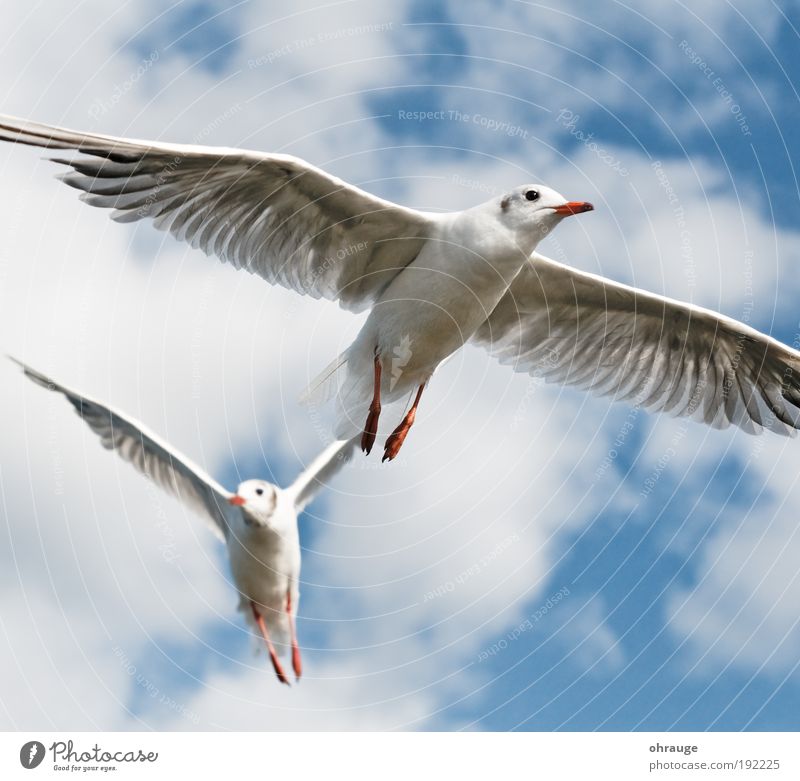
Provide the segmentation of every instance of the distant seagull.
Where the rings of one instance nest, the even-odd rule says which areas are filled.
[[[298,605],[301,558],[297,518],[319,489],[332,478],[351,455],[355,442],[335,442],[322,452],[290,487],[282,489],[264,480],[248,480],[239,484],[235,494],[229,492],[188,459],[130,417],[66,387],[13,358],[30,379],[49,390],[62,393],[99,438],[104,448],[114,450],[125,460],[195,512],[211,522],[210,527],[226,543],[233,577],[240,594],[239,608],[263,637],[275,672],[281,683],[290,683],[278,657],[273,640],[291,648],[292,665],[297,680],[302,671],[300,650],[296,639],[295,620]]]
[[[123,223],[151,217],[155,226],[231,264],[303,294],[331,299],[352,311],[372,310],[355,340],[312,385],[307,397],[324,399],[336,392],[339,405],[338,437],[361,433],[361,447],[369,454],[377,434],[381,403],[414,396],[410,409],[385,443],[384,460],[395,458],[414,420],[422,392],[438,365],[467,341],[480,345],[515,370],[722,427],[734,424],[753,434],[768,428],[787,435],[800,427],[800,353],[743,324],[709,310],[642,291],[562,265],[535,252],[536,245],[567,216],[591,210],[590,203],[571,201],[542,185],[526,185],[466,211],[441,214],[425,213],[378,198],[292,156],[230,149],[156,143],[77,132],[0,115],[0,139],[47,148],[78,151],[81,155],[53,159],[74,169],[60,178],[85,193],[80,197],[92,205],[113,209],[112,218]]]

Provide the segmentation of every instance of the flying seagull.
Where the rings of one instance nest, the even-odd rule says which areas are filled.
[[[297,518],[322,486],[332,478],[349,458],[355,445],[354,441],[338,441],[328,446],[288,488],[282,489],[264,480],[254,479],[241,482],[234,493],[229,492],[188,459],[132,418],[93,399],[64,386],[12,357],[30,379],[49,390],[63,394],[107,449],[113,450],[168,493],[180,500],[196,514],[207,520],[212,529],[226,544],[234,582],[240,594],[239,610],[243,612],[247,620],[262,636],[278,679],[288,685],[289,680],[278,657],[277,644],[280,650],[291,647],[292,668],[298,681],[302,671],[301,653],[297,641],[295,625],[298,604],[301,557]]]
[[[337,301],[345,310],[370,312],[354,342],[312,384],[307,397],[323,399],[335,394],[339,407],[336,435],[346,439],[360,433],[362,450],[369,453],[375,442],[382,403],[414,398],[410,408],[386,441],[383,459],[395,458],[413,422],[424,389],[439,364],[470,340],[517,371],[631,401],[650,409],[693,418],[719,428],[733,424],[753,434],[765,428],[791,435],[800,425],[800,353],[741,323],[704,308],[653,294],[563,265],[535,252],[537,244],[567,216],[592,210],[591,203],[570,201],[544,185],[525,185],[468,210],[441,214],[425,213],[376,197],[290,155],[134,140],[81,132],[0,116],[0,139],[79,154],[51,159],[72,169],[60,177],[92,205],[112,209],[111,218],[123,223],[149,218],[155,226],[221,260],[303,294]]]

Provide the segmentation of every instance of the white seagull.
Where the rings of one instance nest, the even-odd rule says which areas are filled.
[[[262,636],[278,679],[283,683],[290,684],[275,647],[291,649],[292,668],[298,681],[302,672],[301,655],[296,636],[295,621],[298,606],[301,557],[297,518],[305,507],[350,457],[355,445],[354,441],[337,441],[326,448],[288,488],[282,489],[264,480],[252,479],[240,483],[235,493],[229,492],[183,455],[127,415],[58,383],[12,357],[31,380],[51,391],[62,393],[107,449],[113,450],[168,493],[178,498],[195,513],[206,519],[217,536],[226,543],[233,579],[240,595],[239,609]]]
[[[412,406],[385,443],[384,460],[395,458],[414,420],[422,393],[439,363],[470,340],[517,370],[639,404],[723,427],[733,424],[753,434],[767,428],[788,435],[800,427],[800,353],[745,325],[713,311],[653,294],[565,266],[535,252],[536,245],[567,216],[593,209],[590,203],[567,200],[549,187],[527,184],[466,211],[438,214],[422,212],[376,197],[290,155],[134,140],[74,131],[0,115],[0,140],[80,153],[52,160],[73,168],[60,178],[83,192],[81,198],[92,205],[113,209],[111,218],[124,223],[150,218],[155,226],[221,260],[303,294],[338,301],[346,310],[371,312],[355,340],[312,385],[310,396],[326,397],[336,392],[340,408],[336,434],[346,439],[361,431],[361,446],[368,454],[374,444],[382,402],[414,397]]]

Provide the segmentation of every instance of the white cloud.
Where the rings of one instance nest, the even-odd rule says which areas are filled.
[[[683,657],[687,668],[704,673],[719,671],[721,665],[756,671],[764,667],[771,674],[793,672],[798,665],[797,646],[800,641],[800,625],[795,608],[800,595],[800,581],[795,564],[800,546],[800,539],[794,519],[800,496],[797,475],[798,458],[792,441],[766,439],[732,443],[737,456],[747,464],[744,480],[747,489],[742,499],[726,501],[721,507],[711,496],[705,501],[703,492],[713,492],[713,486],[696,485],[695,491],[700,494],[702,511],[693,514],[692,524],[703,524],[695,533],[704,535],[703,544],[690,552],[696,557],[699,576],[696,583],[676,587],[669,601],[671,627],[676,633],[687,641],[688,651]]]
[[[119,657],[120,651],[140,666],[149,649],[194,648],[205,626],[242,629],[214,540],[175,503],[151,492],[143,480],[102,450],[63,401],[26,382],[9,366],[0,370],[4,420],[1,477],[9,544],[2,556],[2,660],[21,675],[3,683],[4,723],[19,728],[192,728],[189,711],[207,728],[390,728],[438,724],[432,713],[483,684],[484,673],[469,666],[478,653],[526,615],[556,564],[564,536],[592,516],[592,479],[614,433],[616,407],[572,392],[538,387],[468,348],[441,370],[424,399],[417,425],[397,463],[378,469],[378,459],[357,459],[303,523],[315,525],[304,571],[309,636],[324,636],[325,648],[308,651],[308,680],[289,693],[277,685],[262,658],[236,659],[209,670],[195,691],[168,692],[183,710],[150,703]],[[615,149],[633,173],[623,179],[587,149],[566,161],[535,141],[501,147],[496,158],[474,156],[454,164],[429,149],[388,149],[394,142],[365,112],[371,87],[408,80],[409,62],[391,57],[405,9],[396,5],[341,4],[272,24],[255,6],[246,10],[233,79],[192,67],[192,55],[164,56],[96,123],[87,111],[135,71],[140,59],[120,45],[149,19],[141,8],[111,13],[86,4],[54,26],[51,8],[17,16],[6,56],[19,67],[0,70],[2,105],[15,113],[103,131],[181,140],[202,136],[208,142],[292,151],[359,183],[401,173],[400,181],[373,183],[375,191],[405,192],[409,203],[457,209],[536,174],[602,206],[597,213],[560,229],[547,248],[578,266],[739,313],[746,289],[742,237],[765,251],[753,259],[754,324],[768,326],[774,304],[793,299],[796,285],[772,259],[796,251],[797,235],[770,228],[753,204],[719,193],[720,176],[708,167],[675,162],[664,166],[686,209],[696,264],[696,287],[687,287],[676,224],[649,161],[627,149]],[[354,334],[360,322],[329,304],[304,300],[232,271],[144,227],[129,231],[83,205],[49,177],[52,168],[24,150],[3,148],[1,321],[6,349],[141,418],[214,473],[260,448],[265,460],[310,458],[320,443],[319,423],[295,403],[298,392]],[[794,493],[773,470],[792,459],[784,441],[770,441],[755,468],[777,497],[759,508],[767,522],[764,541],[722,529],[699,554],[713,562],[707,582],[690,594],[676,590],[674,630],[706,649],[732,615],[741,633],[721,635],[728,652],[754,627],[757,637],[737,657],[742,664],[760,664],[767,646],[791,628],[790,553],[781,553]],[[670,469],[688,476],[695,447],[703,447],[705,474],[729,450],[742,454],[752,441],[694,428]],[[595,600],[574,642],[595,660],[616,645],[601,619],[608,607]],[[365,23],[393,22],[392,31],[348,35],[299,47],[252,69],[247,63],[325,30],[346,30]],[[657,458],[676,423],[664,419],[650,429],[641,467]],[[744,593],[771,617],[757,627],[738,614]],[[494,150],[495,137],[476,125],[473,148]],[[476,84],[496,84],[491,73],[475,68]],[[124,709],[131,701],[143,703],[139,721]],[[606,655],[614,670],[624,663],[618,649]],[[254,463],[236,463],[244,479]],[[491,35],[469,39],[473,51]],[[181,557],[165,560],[165,543]],[[583,86],[599,89],[603,74]],[[781,664],[792,662],[788,643]]]

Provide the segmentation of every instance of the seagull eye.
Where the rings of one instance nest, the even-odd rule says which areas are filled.
[[[259,496],[263,495],[264,491],[262,488],[257,488],[255,492],[258,496]]]
[[[535,190],[529,190],[525,192],[525,198],[529,201],[533,201],[537,200],[540,196],[539,192]]]

